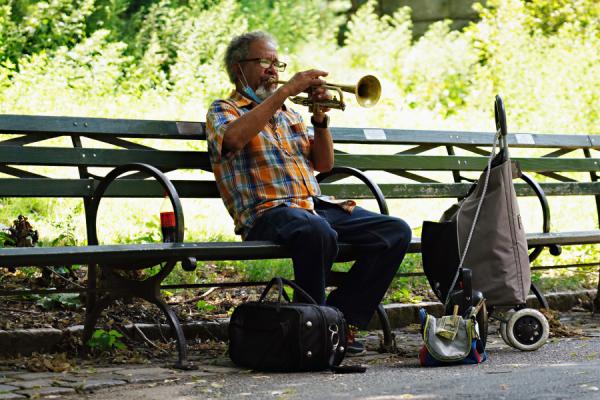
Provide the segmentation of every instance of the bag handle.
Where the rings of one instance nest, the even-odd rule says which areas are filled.
[[[303,297],[306,302],[317,305],[316,301],[304,290],[297,284],[293,281],[280,277],[274,277],[267,285],[263,291],[258,301],[263,302],[271,288],[276,284],[278,288],[278,298],[277,302],[282,304],[282,296],[288,303],[292,302],[287,294],[283,289],[283,286],[286,285],[292,288]]]

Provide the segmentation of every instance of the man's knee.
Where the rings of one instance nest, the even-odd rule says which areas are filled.
[[[304,235],[303,239],[313,243],[321,243],[325,246],[337,246],[338,234],[329,224],[326,220],[320,217],[315,216],[310,218],[304,228]]]
[[[284,241],[296,248],[299,246],[309,248],[321,249],[334,248],[337,252],[337,233],[329,224],[325,219],[308,213],[303,210],[299,213],[295,208],[291,213],[294,215],[286,225],[280,228],[280,234]]]
[[[386,226],[386,235],[392,247],[406,249],[410,243],[412,236],[412,231],[409,225],[403,220],[399,218],[394,217],[390,217]]]

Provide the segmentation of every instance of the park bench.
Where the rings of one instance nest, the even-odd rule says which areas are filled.
[[[191,150],[205,148],[206,135],[204,122],[190,122],[17,115],[0,115],[0,197],[46,197],[81,198],[84,202],[88,245],[65,247],[0,248],[0,267],[39,266],[78,264],[89,266],[84,341],[91,335],[100,312],[118,298],[138,297],[155,304],[164,312],[177,340],[180,367],[185,366],[187,357],[184,334],[176,315],[160,297],[161,283],[179,261],[184,269],[191,270],[201,261],[270,259],[287,257],[285,249],[271,242],[186,242],[184,238],[184,221],[180,198],[219,198],[206,150]],[[460,198],[466,194],[472,183],[466,175],[483,170],[494,134],[490,132],[425,131],[390,129],[332,128],[336,151],[334,172],[319,176],[323,193],[341,198],[368,199],[375,197],[380,211],[388,213],[386,199]],[[555,134],[509,134],[507,139],[511,149],[529,151],[529,155],[511,157],[520,164],[524,180],[515,184],[518,196],[536,196],[540,199],[543,227],[526,235],[533,260],[545,247],[559,255],[561,245],[600,243],[600,230],[550,232],[550,210],[545,196],[595,196],[596,217],[600,217],[600,184],[598,180],[600,136]],[[166,190],[173,205],[177,224],[175,243],[115,244],[99,245],[96,229],[98,205],[102,198],[161,198]],[[113,269],[140,269],[159,264],[163,265],[158,273],[145,281],[132,281],[114,273]],[[339,260],[351,260],[360,252],[360,248],[341,244]],[[391,345],[390,328],[382,306],[377,311],[384,329],[384,345]],[[194,179],[168,179],[165,174],[183,170],[198,172]],[[0,287],[0,296],[21,295],[37,291],[11,291]],[[409,252],[420,252],[420,238],[414,237]],[[538,184],[530,178],[530,173],[547,180]],[[334,286],[343,276],[336,273],[330,278]],[[98,285],[97,270],[101,270],[105,284]],[[495,102],[503,118],[504,110],[499,97]],[[547,304],[539,291],[534,291],[543,306]],[[97,168],[111,169],[109,174],[98,174]],[[360,154],[347,150],[361,144]],[[439,216],[443,210],[433,210],[432,218]],[[248,282],[232,282],[221,285],[242,285]],[[69,143],[57,145],[59,138]],[[61,291],[83,291],[78,288]],[[160,140],[151,145],[148,140]],[[185,285],[195,287],[209,285]]]

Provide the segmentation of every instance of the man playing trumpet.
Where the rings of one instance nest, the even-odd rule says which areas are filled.
[[[310,136],[302,117],[284,104],[284,100],[312,88],[311,95],[317,102],[331,97],[322,86],[327,72],[314,69],[296,73],[289,81],[277,88],[278,73],[285,70],[286,64],[279,60],[274,39],[265,32],[250,32],[233,39],[226,50],[225,65],[235,89],[229,98],[213,101],[207,115],[208,150],[219,191],[227,208],[235,223],[235,231],[245,240],[271,240],[285,246],[291,252],[296,282],[319,303],[339,307],[350,325],[362,329],[366,327],[392,280],[405,254],[411,239],[411,228],[401,219],[371,212],[357,206],[351,201],[336,203],[322,197],[313,171],[329,171],[334,165],[333,141],[328,126],[327,108],[316,107],[311,119],[315,136]],[[338,241],[360,245],[364,250],[347,275],[342,285],[325,297],[326,278],[336,257]],[[351,337],[347,353],[361,353],[365,348]]]

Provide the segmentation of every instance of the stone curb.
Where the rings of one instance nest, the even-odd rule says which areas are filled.
[[[34,352],[51,352],[56,351],[64,336],[82,335],[83,325],[75,325],[63,331],[51,328],[33,329],[23,329],[8,331],[0,330],[0,355],[28,355]],[[442,303],[436,302],[424,302],[415,304],[389,304],[384,306],[392,328],[398,328],[418,322],[418,309],[423,308],[435,315],[441,315],[443,311]],[[228,318],[215,321],[204,321],[183,324],[184,334],[188,340],[198,339],[205,340],[227,340],[228,334]],[[596,295],[596,290],[581,290],[583,291],[550,293],[545,295],[551,309],[559,311],[567,311],[575,307],[589,307]],[[142,324],[136,326],[151,340],[159,339],[164,336],[170,336],[170,329],[168,325]],[[133,325],[125,326],[126,333],[132,337],[139,336]],[[374,317],[369,325],[370,330],[379,329],[378,317]],[[537,301],[534,296],[529,296],[527,302],[529,307],[537,307]]]
[[[392,304],[384,305],[387,314],[392,328],[397,328],[419,322],[418,312],[420,308],[425,308],[428,313],[435,315],[443,315],[443,305],[439,302],[425,302],[416,304],[400,304],[396,303]],[[597,290],[582,290],[574,292],[559,292],[543,294],[549,305],[550,309],[558,311],[568,311],[577,306],[581,307],[590,308],[593,301],[596,295]],[[533,294],[527,297],[527,306],[535,308],[539,307],[539,303]],[[369,324],[369,329],[380,329],[378,318],[374,317]]]

